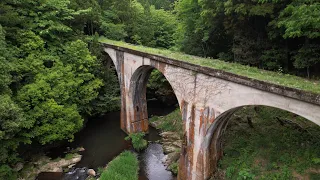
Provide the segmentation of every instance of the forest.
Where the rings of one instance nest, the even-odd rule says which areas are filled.
[[[16,179],[16,174],[12,169],[13,165],[24,160],[20,153],[23,147],[39,144],[45,146],[64,140],[72,141],[75,133],[81,130],[89,117],[119,109],[119,84],[114,70],[108,66],[107,59],[101,50],[98,38],[102,36],[112,40],[124,41],[129,43],[182,52],[193,55],[220,59],[225,61],[238,63],[280,73],[296,75],[318,81],[320,76],[320,2],[316,0],[37,0],[1,0],[0,5],[0,166],[0,179]],[[159,75],[153,75],[156,86]]]

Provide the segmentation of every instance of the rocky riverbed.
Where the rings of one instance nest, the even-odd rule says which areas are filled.
[[[21,178],[18,179],[22,180],[34,180],[39,174],[44,172],[62,174],[64,170],[62,169],[66,168],[70,168],[82,159],[82,155],[75,153],[73,154],[69,154],[67,157],[63,158],[51,159],[51,158],[44,155],[40,155],[36,157],[31,161],[26,163],[19,173]]]
[[[64,158],[60,158],[52,159],[45,155],[36,155],[32,157],[30,161],[23,164],[18,162],[16,170],[19,172],[19,180],[32,180],[36,179],[40,180],[44,179],[49,180],[48,179],[56,179],[73,180],[75,176],[80,177],[77,179],[85,179],[90,176],[95,176],[94,170],[86,168],[73,168],[77,163],[81,161],[82,157],[79,153],[85,150],[83,148],[78,148],[71,151],[66,154]]]
[[[163,131],[165,132],[160,133],[161,138],[160,143],[162,144],[164,153],[165,155],[162,161],[167,167],[167,170],[169,170],[175,174],[177,174],[178,170],[178,163],[180,156],[181,148],[182,144],[182,140],[180,136],[177,132]],[[154,122],[150,123],[150,126],[155,127],[153,128],[159,129],[159,120],[158,122]]]

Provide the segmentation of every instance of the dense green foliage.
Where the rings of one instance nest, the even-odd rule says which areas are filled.
[[[177,0],[175,7],[179,23],[179,32],[178,45],[182,51],[196,55],[207,56],[254,66],[264,69],[279,71],[289,73],[302,74],[306,71],[308,76],[315,75],[319,75],[319,67],[320,35],[319,31],[320,25],[320,3],[316,0],[292,0],[288,1],[276,0],[249,0],[245,1],[223,0]]]
[[[245,1],[223,0],[145,0],[131,1],[127,0],[119,1],[109,0],[112,5],[102,11],[100,19],[102,26],[96,30],[108,39],[123,40],[127,42],[146,46],[177,49],[189,54],[215,58],[257,67],[264,69],[304,76],[318,76],[320,43],[319,24],[320,19],[319,2],[315,0],[304,1],[300,0],[281,1],[275,0],[251,0]]]
[[[33,143],[47,145],[63,140],[72,141],[74,133],[80,130],[88,117],[119,109],[119,84],[110,59],[101,49],[98,37],[103,36],[109,39],[157,48],[151,49],[138,46],[129,46],[135,49],[144,50],[201,65],[208,66],[249,77],[304,90],[320,93],[319,82],[306,80],[295,76],[281,74],[284,73],[318,78],[320,65],[320,3],[316,0],[245,0],[240,1],[230,0],[89,0],[1,0],[0,5],[0,144],[0,179],[16,179],[16,174],[11,170],[15,163],[23,160],[17,153],[17,149],[23,145]],[[149,88],[156,94],[157,98],[174,96],[169,84],[159,72],[154,71],[151,75]],[[163,128],[180,132],[180,122],[165,121]],[[210,58],[206,59],[175,53],[163,49],[168,49]],[[168,119],[180,119],[177,114]],[[217,61],[212,58],[218,58],[227,62]],[[260,69],[272,70],[277,72],[269,72]],[[170,123],[178,124],[171,127]],[[236,63],[248,65],[242,66]]]
[[[74,133],[81,129],[85,118],[89,116],[106,112],[117,108],[119,103],[119,94],[117,78],[110,67],[103,69],[103,65],[108,61],[100,52],[99,44],[96,38],[87,37],[85,31],[77,26],[83,19],[93,12],[89,7],[80,6],[80,2],[66,0],[16,1],[5,0],[0,2],[0,121],[0,141],[1,145],[0,152],[0,179],[16,179],[16,174],[10,170],[16,162],[21,160],[16,152],[20,145],[25,144],[39,143],[44,145],[51,144],[57,141],[66,140],[72,141]],[[82,8],[73,8],[77,4]]]
[[[319,144],[320,130],[318,126],[305,119],[287,112],[278,109],[263,107],[247,107],[234,114],[223,138],[224,155],[220,163],[220,178],[231,179],[299,179],[308,179],[319,174],[314,170],[320,168],[319,158],[320,154]],[[252,122],[248,123],[247,116]]]
[[[125,151],[118,156],[109,163],[106,169],[101,175],[99,179],[104,180],[138,180],[139,163],[137,158],[136,155],[131,152],[127,151]]]
[[[145,133],[141,132],[137,133],[128,134],[130,135],[126,137],[125,140],[131,140],[133,146],[135,150],[140,151],[146,148],[148,144],[148,142],[144,139]]]
[[[93,31],[98,33],[108,38],[116,40],[124,40],[131,43],[137,44],[141,44],[153,47],[171,48],[174,44],[174,34],[176,31],[176,20],[172,13],[158,8],[164,7],[169,9],[169,4],[158,1],[139,0],[141,1],[133,0],[108,0],[106,1],[98,1],[99,7],[95,9],[97,15],[93,22],[98,24],[92,26]]]

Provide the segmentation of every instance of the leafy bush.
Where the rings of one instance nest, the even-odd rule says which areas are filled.
[[[16,178],[16,173],[14,172],[13,171],[8,165],[0,165],[0,179],[15,180]]]
[[[239,171],[237,180],[249,180],[254,179],[255,175],[251,173],[249,169],[243,169]]]
[[[131,140],[134,148],[135,150],[140,151],[146,148],[148,143],[147,142],[143,137],[145,136],[145,133],[141,132],[137,133],[133,133],[126,137],[125,140]]]

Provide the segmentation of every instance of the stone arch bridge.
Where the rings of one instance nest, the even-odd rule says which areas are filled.
[[[107,44],[103,44],[104,50],[111,58],[116,68],[120,82],[121,94],[121,128],[127,133],[132,133],[141,131],[148,132],[148,118],[146,96],[146,85],[150,74],[153,69],[158,69],[164,75],[171,85],[178,100],[184,124],[184,136],[180,159],[178,179],[185,180],[200,180],[210,178],[217,166],[217,162],[222,155],[222,149],[220,139],[222,132],[227,127],[228,120],[232,113],[243,106],[252,105],[261,105],[273,107],[285,110],[296,114],[306,118],[320,126],[320,95],[315,94],[264,82],[222,71],[196,65],[156,55],[146,53],[130,49]]]

